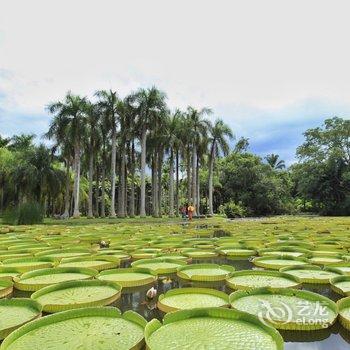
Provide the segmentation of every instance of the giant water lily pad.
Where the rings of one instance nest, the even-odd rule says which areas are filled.
[[[229,307],[229,299],[228,295],[224,293],[214,289],[204,288],[183,288],[177,289],[170,290],[164,294],[160,294],[158,301],[158,307],[161,311],[166,312],[170,312],[179,310],[206,307]]]
[[[196,281],[221,281],[232,275],[235,270],[234,267],[228,265],[206,264],[192,264],[194,265],[183,266],[178,269],[177,274],[180,278],[187,280]]]
[[[44,287],[62,282],[80,280],[91,279],[99,273],[95,269],[84,268],[58,267],[57,268],[47,269],[42,269],[28,272],[23,274],[19,277],[14,277],[15,287],[16,289],[24,291],[36,291]]]
[[[332,291],[333,289],[336,293],[347,296],[350,296],[350,276],[339,276],[330,280]]]
[[[32,294],[31,298],[37,301],[42,305],[45,312],[56,312],[70,309],[97,306],[103,306],[111,304],[120,298],[121,294],[121,286],[113,282],[96,280],[86,280],[82,281],[74,281],[64,282],[49,286],[41,289]]]
[[[233,349],[242,350],[262,349],[267,350],[283,350],[283,340],[279,333],[273,328],[261,322],[254,316],[234,310],[222,308],[202,308],[200,309],[182,310],[177,312],[169,313],[164,317],[163,324],[155,319],[148,323],[145,329],[145,338],[148,349],[153,350],[172,350],[195,349],[212,349],[229,350]]]
[[[13,282],[8,279],[0,279],[0,298],[3,298],[9,296],[13,291]]]
[[[92,268],[98,271],[115,268],[120,265],[120,259],[110,256],[99,256],[87,257],[83,257],[71,258],[63,258],[59,265],[61,267],[71,267],[88,268]]]
[[[300,279],[302,283],[319,284],[328,284],[332,278],[339,276],[343,274],[340,270],[333,268],[326,268],[322,269],[321,267],[314,265],[310,265],[303,265],[297,266],[287,267],[280,269],[280,271],[294,276]]]
[[[175,273],[180,266],[186,265],[186,262],[181,260],[169,259],[157,258],[155,259],[143,259],[136,261],[132,263],[132,267],[140,267],[149,269],[153,271],[158,275]]]
[[[199,249],[191,248],[186,248],[181,250],[181,253],[186,256],[193,259],[210,259],[214,258],[219,255],[218,254],[217,252],[210,250]]]
[[[19,327],[26,323],[35,319],[41,316],[41,312],[42,308],[38,302],[28,299],[17,298],[15,299],[4,299],[0,300],[0,339],[3,339],[14,330]]]
[[[234,247],[230,248],[228,247],[224,247],[226,248],[221,248],[219,251],[220,254],[226,256],[227,258],[234,257],[248,257],[256,255],[256,250],[242,247]]]
[[[55,259],[47,257],[36,257],[34,258],[25,258],[7,259],[2,262],[4,267],[17,269],[19,271],[23,273],[29,271],[40,269],[53,267],[55,265],[56,261]]]
[[[123,287],[136,287],[146,285],[153,283],[157,280],[157,274],[152,271],[148,269],[142,268],[124,268],[122,269],[115,269],[103,271],[97,276],[98,279],[108,281],[112,281],[117,283]]]
[[[14,277],[18,276],[21,272],[17,269],[16,268],[0,266],[0,279],[7,279],[12,281],[13,277]]]
[[[92,250],[75,248],[73,249],[55,249],[42,251],[38,253],[36,253],[36,256],[46,256],[59,259],[66,258],[84,256],[90,255]]]
[[[323,329],[329,327],[335,322],[338,313],[336,304],[328,298],[312,292],[289,289],[282,289],[272,290],[268,288],[260,288],[247,291],[239,291],[235,292],[230,295],[230,301],[232,308],[240,311],[247,312],[260,318],[270,323],[278,329],[299,330],[310,330]]]
[[[88,308],[76,310],[70,310],[47,316],[39,320],[30,323],[20,328],[8,336],[1,345],[1,350],[26,350],[31,349],[60,350],[109,350],[113,349],[128,350],[139,350],[143,348],[144,344],[144,329],[146,322],[141,316],[131,311],[127,311],[122,315],[118,309],[109,307],[101,308]]]
[[[337,302],[339,313],[339,320],[343,327],[347,329],[348,330],[350,330],[350,297],[347,297],[342,299]]]
[[[253,258],[253,262],[256,266],[265,268],[270,269],[278,270],[283,267],[298,265],[308,264],[308,260],[304,258],[297,258],[285,256],[275,256],[277,257],[271,256],[265,256],[261,257]]]
[[[235,272],[232,276],[226,279],[226,283],[230,288],[240,290],[246,290],[255,288],[268,287],[273,289],[282,288],[296,288],[300,286],[301,282],[298,278],[287,274],[275,271],[255,270],[244,270]]]

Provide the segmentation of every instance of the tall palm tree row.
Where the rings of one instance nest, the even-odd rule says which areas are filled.
[[[93,102],[86,97],[76,96],[69,91],[63,100],[50,103],[47,109],[53,116],[49,129],[45,136],[53,142],[53,151],[63,160],[65,169],[64,211],[62,217],[79,217],[82,210],[89,217],[99,216],[122,217],[139,215],[143,217],[150,215],[158,217],[166,214],[172,217],[179,215],[179,206],[185,203],[193,203],[198,214],[201,214],[200,181],[200,168],[209,167],[209,177],[207,192],[209,200],[208,214],[213,214],[213,177],[216,158],[221,154],[226,154],[229,149],[228,141],[233,137],[232,130],[221,120],[216,120],[213,125],[207,118],[212,112],[209,108],[196,109],[190,106],[184,111],[176,110],[172,113],[166,104],[167,95],[155,87],[146,89],[142,88],[122,99],[113,90],[100,90],[95,93]],[[81,176],[86,187],[85,196],[81,185]]]

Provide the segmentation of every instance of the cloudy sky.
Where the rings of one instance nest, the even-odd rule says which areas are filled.
[[[62,98],[67,90],[90,97],[96,89],[113,88],[122,96],[135,89],[155,85],[167,92],[169,105],[184,108],[189,105],[213,108],[215,117],[222,118],[231,125],[237,137],[248,137],[253,151],[263,156],[269,153],[278,153],[289,163],[294,160],[296,146],[303,141],[302,133],[305,129],[320,125],[324,119],[335,115],[346,118],[350,117],[350,47],[349,43],[350,23],[350,2],[346,0],[149,0],[67,0],[2,0],[0,15],[0,134],[9,136],[16,133],[34,133],[40,136],[45,132],[50,119],[44,108],[51,101]]]

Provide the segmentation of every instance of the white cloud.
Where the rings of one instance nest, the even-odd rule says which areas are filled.
[[[90,95],[99,88],[115,88],[122,96],[141,86],[157,85],[168,93],[170,105],[184,107],[190,105],[211,107],[242,132],[251,130],[258,139],[260,129],[263,136],[267,123],[278,124],[280,120],[302,120],[306,116],[277,113],[306,100],[326,100],[335,105],[350,101],[350,49],[348,43],[350,2],[346,0],[218,0],[181,0],[175,1],[153,0],[49,0],[3,0],[0,14],[0,79],[1,109],[13,113],[42,114],[48,102],[62,97],[68,89],[76,93]],[[250,115],[251,110],[258,111],[269,116],[270,120],[256,119],[256,114]]]

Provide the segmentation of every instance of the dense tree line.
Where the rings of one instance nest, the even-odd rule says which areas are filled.
[[[31,201],[38,202],[49,216],[56,215],[64,218],[85,215],[89,217],[128,217],[152,215],[158,217],[165,215],[172,217],[179,214],[179,208],[186,203],[193,203],[197,214],[211,215],[222,210],[223,204],[230,203],[239,208],[244,215],[267,215],[308,211],[333,215],[350,213],[350,147],[349,140],[350,130],[349,121],[339,118],[327,119],[323,128],[310,129],[305,132],[305,142],[297,150],[298,162],[288,168],[278,155],[272,154],[262,158],[249,152],[249,141],[243,137],[233,144],[233,132],[220,118],[212,122],[209,118],[212,110],[189,107],[184,111],[168,109],[164,92],[153,87],[139,90],[122,99],[113,91],[97,91],[91,99],[68,93],[63,100],[49,104],[47,108],[52,117],[49,129],[44,136],[48,141],[38,146],[34,141],[34,135],[19,135],[8,138],[0,137],[0,211]]]

